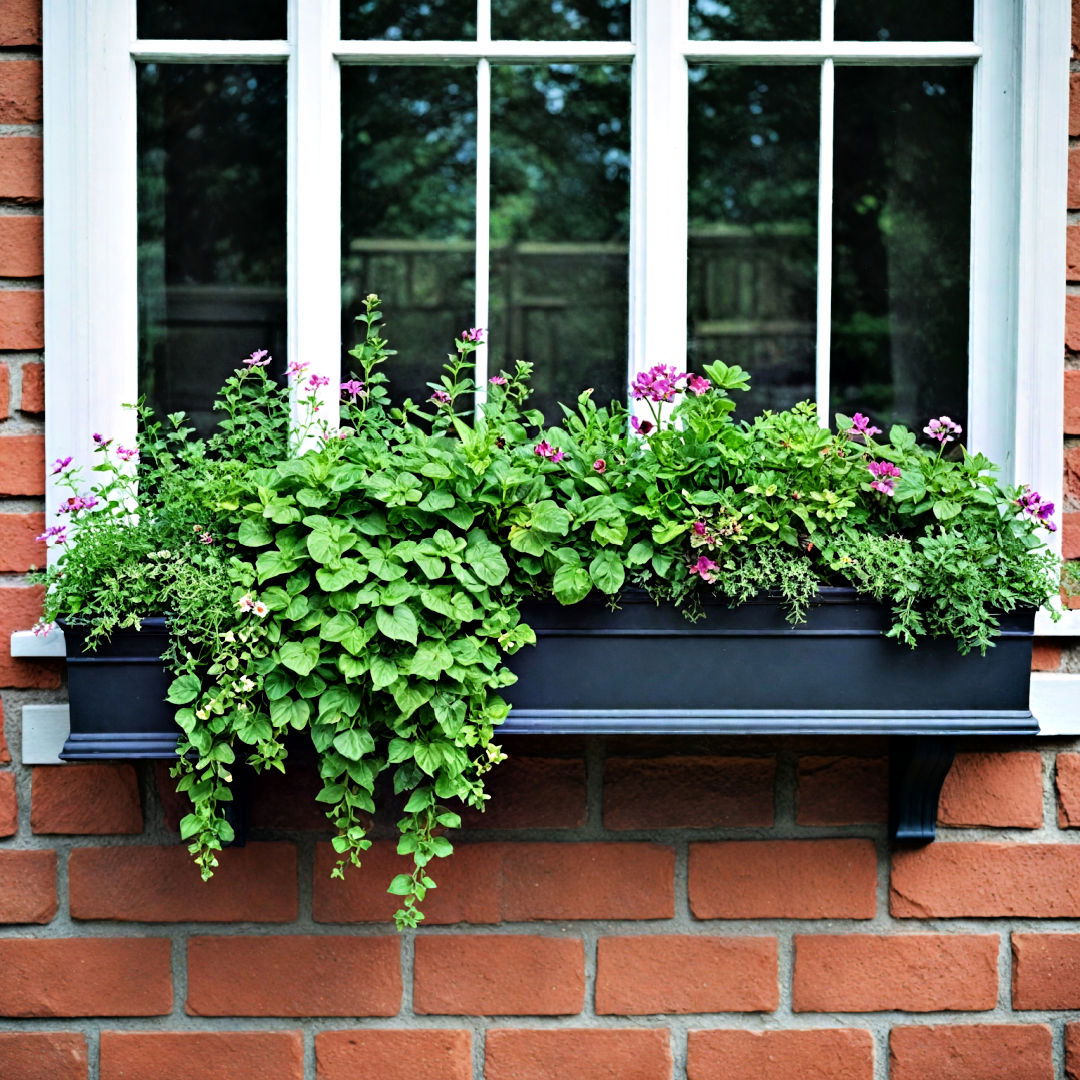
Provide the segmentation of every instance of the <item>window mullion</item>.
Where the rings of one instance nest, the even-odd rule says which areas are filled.
[[[491,71],[489,59],[481,58],[477,62],[476,171],[475,214],[475,326],[488,329],[490,317],[490,258],[491,140]],[[482,346],[473,355],[475,363],[474,373],[477,389],[474,404],[478,407],[485,401],[488,371],[488,349]],[[481,47],[491,45],[491,0],[477,0],[477,44]]]
[[[341,264],[340,75],[334,47],[338,39],[338,0],[290,0],[289,20],[291,49],[288,89],[288,218],[287,237],[288,263],[288,362],[306,364],[302,379],[317,375],[330,379],[329,384],[316,390],[320,400],[319,417],[333,429],[338,424],[341,359]]]
[[[685,55],[687,47],[688,0],[640,0],[634,6],[634,40],[636,44],[632,89],[631,221],[630,375],[662,362],[683,366],[687,351],[688,83]]]
[[[822,62],[821,77],[817,224],[817,279],[815,393],[819,422],[826,427],[830,427],[832,289],[833,225],[833,191],[835,79],[834,64],[830,58]]]

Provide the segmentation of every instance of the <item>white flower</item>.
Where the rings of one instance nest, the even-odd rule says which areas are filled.
[[[260,618],[264,617],[268,614],[269,610],[268,606],[264,603],[260,601],[257,601],[252,604],[251,609],[254,614]]]

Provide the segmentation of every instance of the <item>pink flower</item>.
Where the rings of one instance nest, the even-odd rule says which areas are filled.
[[[446,390],[440,389],[436,389],[432,394],[429,400],[437,404],[441,405],[449,403],[451,400],[451,396]]]
[[[340,384],[340,390],[343,395],[349,395],[354,401],[363,392],[364,384],[355,378]]]
[[[137,460],[139,456],[139,451],[136,449],[129,449],[119,445],[117,448],[116,453],[118,457],[127,462]]]
[[[634,432],[645,437],[655,429],[655,425],[650,420],[641,420],[634,415],[631,419],[631,426]]]
[[[508,380],[503,375],[496,375],[489,378],[488,382],[493,385],[506,385]]]
[[[293,361],[289,363],[286,370],[288,376],[295,378],[304,372],[310,365],[306,362]]]
[[[102,448],[106,448],[111,444],[112,440],[111,438],[107,439],[100,433],[93,433],[92,438],[95,444]]]
[[[54,629],[54,624],[51,622],[38,621],[32,628],[32,633],[38,637],[46,637]]]
[[[606,462],[603,458],[595,460],[591,468],[598,474],[603,475],[606,471]]]
[[[947,416],[931,419],[923,429],[923,432],[943,445],[954,440],[954,435],[962,433],[962,427]]]
[[[51,471],[51,475],[56,475],[62,472],[69,466],[73,460],[71,456],[66,456],[68,457],[59,458],[54,462]]]
[[[693,523],[692,527],[695,535],[702,537],[707,536],[707,525],[705,521],[698,520]]]
[[[894,494],[895,481],[901,477],[902,473],[896,466],[891,463],[882,461],[873,461],[868,463],[868,469],[874,478],[870,485],[871,488],[885,495],[890,496]]]
[[[565,451],[555,448],[545,440],[543,440],[535,445],[533,449],[535,454],[553,462],[560,462],[565,456]]]
[[[66,525],[57,525],[50,527],[42,534],[35,538],[37,542],[46,543],[63,544],[67,542]]]
[[[1057,525],[1050,519],[1055,510],[1055,504],[1048,501],[1043,501],[1041,495],[1036,491],[1025,485],[1017,503],[1023,512],[1033,517],[1051,532],[1057,532]]]
[[[654,366],[647,371],[638,374],[631,385],[633,399],[645,399],[655,402],[671,402],[679,389],[677,383],[686,377],[685,373],[679,373],[673,366],[661,364]]]
[[[331,381],[328,376],[313,374],[308,378],[308,386],[314,390],[327,386]]]
[[[686,388],[696,396],[701,396],[711,388],[711,384],[709,380],[697,374],[690,374],[687,378]]]
[[[207,545],[211,545],[215,543],[214,538],[211,533],[204,531],[198,537],[199,542]]]
[[[703,555],[688,567],[690,575],[697,574],[705,581],[710,582],[715,581],[715,573],[718,568],[718,564],[713,560]]]
[[[249,357],[243,360],[244,364],[250,367],[264,367],[270,364],[272,358],[266,349],[260,349],[254,351]]]
[[[848,429],[845,434],[850,435],[861,435],[867,438],[877,434],[881,434],[881,429],[870,424],[869,418],[857,411],[852,418],[852,427]]]
[[[63,513],[67,513],[76,511],[93,509],[100,502],[97,497],[91,495],[89,496],[72,496],[65,500],[58,508],[58,512]]]
[[[245,594],[237,600],[237,605],[242,612],[249,612],[253,609],[255,601],[253,599],[250,594]]]
[[[460,340],[477,344],[483,343],[483,335],[485,331],[483,328],[475,327],[462,331]]]

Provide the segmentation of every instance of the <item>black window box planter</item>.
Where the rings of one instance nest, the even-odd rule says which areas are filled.
[[[845,588],[823,588],[802,624],[788,624],[782,601],[765,596],[733,609],[715,599],[706,599],[703,618],[692,622],[672,606],[658,606],[643,593],[627,590],[615,611],[599,598],[565,608],[554,602],[530,602],[522,615],[537,630],[537,647],[524,649],[509,660],[520,680],[506,692],[514,707],[501,734],[809,734],[894,736],[890,745],[891,833],[899,843],[933,839],[939,791],[952,761],[956,736],[1032,736],[1039,730],[1028,704],[1034,610],[1000,615],[1001,636],[987,655],[959,655],[952,640],[931,638],[912,650],[884,636],[890,624],[888,609]],[[146,619],[142,631],[121,631],[92,654],[83,652],[84,630],[63,624],[68,649],[72,731],[60,756],[66,760],[165,759],[175,758],[174,707],[164,701],[169,681],[160,659],[167,643],[165,619]]]

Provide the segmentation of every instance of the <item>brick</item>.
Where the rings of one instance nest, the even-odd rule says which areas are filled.
[[[52,851],[22,850],[0,850],[0,924],[46,924],[55,917],[57,910],[56,875],[56,853]]]
[[[42,119],[42,63],[36,60],[11,60],[0,64],[0,124],[13,125],[39,123]]]
[[[1068,294],[1065,299],[1065,312],[1066,316],[1065,331],[1065,345],[1068,350],[1074,352],[1080,351],[1080,295]],[[1070,151],[1070,166],[1072,166],[1074,157],[1079,151]]]
[[[303,1041],[300,1032],[270,1031],[248,1032],[106,1032],[100,1036],[100,1080],[219,1080],[225,1076],[230,1080],[304,1080]]]
[[[1032,671],[1057,671],[1060,667],[1062,652],[1061,647],[1044,641],[1036,640],[1033,646]]]
[[[1064,455],[1065,466],[1064,481],[1066,494],[1075,497],[1080,497],[1080,448],[1066,448]]]
[[[318,1080],[355,1080],[364,1076],[386,1080],[472,1080],[471,1033],[465,1030],[426,1029],[422,1030],[366,1030],[320,1032],[314,1037]]]
[[[1067,204],[1069,209],[1080,208],[1080,150],[1070,148],[1068,158],[1068,171]]]
[[[1065,1026],[1065,1074],[1066,1080],[1080,1080],[1080,1023],[1072,1023]]]
[[[884,822],[888,817],[888,771],[886,758],[873,758],[810,756],[799,759],[797,779],[798,785],[796,820],[798,824],[832,826]]]
[[[11,401],[10,382],[11,384],[10,369],[5,365],[0,364],[0,420],[5,420],[10,417]]]
[[[1063,828],[1080,828],[1080,753],[1070,752],[1061,752],[1056,757],[1056,785],[1058,801],[1058,825]]]
[[[770,1031],[726,1030],[690,1031],[688,1039],[687,1080],[848,1080],[872,1080],[874,1069],[873,1039],[869,1031],[849,1029]]]
[[[873,918],[876,908],[876,854],[872,841],[859,839],[792,841],[741,841],[692,844],[690,849],[689,886],[691,910],[697,918],[759,919],[766,918]]]
[[[20,278],[39,277],[43,275],[43,220],[40,215],[0,215],[0,276]]]
[[[39,415],[44,413],[44,364],[39,362],[29,362],[22,365],[21,374],[21,385],[19,409],[23,413]]]
[[[0,291],[0,349],[15,350],[31,350],[40,349],[44,346],[43,292],[39,290],[14,289]],[[36,494],[41,492],[5,491],[4,494]],[[7,438],[14,439],[15,435]]]
[[[45,477],[44,454],[44,441],[41,435],[0,435],[0,495],[44,495]],[[0,290],[0,308],[5,293]]]
[[[43,195],[42,156],[42,141],[40,137],[15,136],[4,138],[0,150],[0,197],[26,204],[39,202]],[[12,348],[20,346],[2,346]]]
[[[1056,933],[1051,934],[1025,933],[1013,933],[1012,938],[1013,972],[1012,1003],[1014,1009],[1080,1009],[1080,934]]]
[[[1067,560],[1080,558],[1080,512],[1063,512],[1061,516],[1062,536],[1062,556]]]
[[[487,1033],[484,1080],[577,1080],[586,1076],[591,1080],[672,1080],[672,1058],[668,1031],[652,1029],[555,1029],[537,1030],[493,1029]]]
[[[331,832],[332,828],[325,814],[326,804],[317,803],[316,798],[323,785],[317,766],[313,761],[293,762],[291,753],[284,774],[271,770],[249,778],[249,823],[251,828]]]
[[[1069,116],[1069,132],[1070,136],[1080,135],[1080,74],[1072,73],[1070,77]]]
[[[87,764],[37,767],[32,769],[31,830],[38,834],[95,835],[140,834],[143,830],[143,815],[137,775],[134,766],[127,764]]]
[[[696,828],[771,826],[774,816],[774,796],[775,758],[672,756],[660,758],[611,758],[606,761],[604,779],[604,825],[611,829]]]
[[[0,571],[22,573],[45,564],[45,547],[34,539],[44,531],[44,513],[0,513]]]
[[[188,944],[188,1014],[203,1016],[356,1017],[397,1015],[401,1004],[400,938],[391,935],[372,937],[318,935],[297,935],[268,937],[193,937]]]
[[[1067,261],[1066,276],[1067,281],[1080,281],[1080,226],[1069,226],[1066,230],[1067,241],[1066,250]]]
[[[998,988],[997,963],[999,938],[995,935],[795,935],[795,962],[793,984],[793,1009],[798,1012],[874,1012],[894,1010],[913,1012],[992,1009],[996,1005]]]
[[[41,43],[41,16],[42,0],[5,0],[0,6],[0,46],[37,45]]]
[[[16,1033],[0,1033],[0,1075],[6,1080],[86,1080],[88,1073],[88,1055],[85,1035],[74,1032],[20,1032]]]
[[[1080,434],[1080,370],[1065,370],[1064,375],[1064,434]],[[1075,231],[1080,235],[1080,227],[1070,228],[1070,232]]]
[[[182,817],[191,812],[191,802],[185,793],[176,791],[177,779],[169,776],[170,767],[169,763],[156,761],[151,763],[151,773],[158,800],[161,805],[165,826],[169,831],[179,832],[179,824]]]
[[[10,753],[8,748],[4,729],[5,725],[4,721],[5,713],[2,699],[0,699],[0,764],[5,764],[11,761]]]
[[[598,1014],[641,1015],[665,1013],[770,1012],[779,1006],[777,946],[776,938],[684,935],[643,935],[601,938],[598,944],[595,1007]]]
[[[947,1026],[894,1027],[890,1034],[890,1080],[1041,1080],[1053,1080],[1050,1029],[1043,1025],[981,1025]]]
[[[166,1015],[172,1007],[171,943],[165,938],[97,938],[9,939],[0,940],[0,1016],[27,1018]]]
[[[210,881],[204,882],[185,845],[92,847],[74,849],[69,858],[69,893],[72,918],[87,920],[100,919],[129,922],[245,922],[278,923],[294,921],[298,913],[297,855],[294,845],[286,843],[249,843],[245,847],[226,850],[219,856],[221,864]]]
[[[41,618],[43,590],[40,586],[27,587],[0,587],[0,687],[54,689],[60,686],[62,661],[55,660],[49,661],[13,659],[10,654],[10,634],[17,630],[28,630]],[[2,453],[2,440],[0,440],[0,466],[6,465]]]
[[[14,774],[10,770],[0,771],[0,838],[15,835],[18,830],[18,806],[16,786]]]
[[[580,1013],[584,1004],[584,946],[582,940],[525,935],[478,935],[474,936],[422,936],[415,940],[413,1008],[416,1013],[486,1016],[499,1015],[570,1015]]]
[[[516,756],[511,758],[485,777],[485,786],[491,798],[483,812],[466,807],[461,814],[465,829],[511,829],[524,828],[569,829],[581,827],[586,820],[586,784],[585,767],[583,759]]]
[[[971,843],[938,843],[913,851],[896,853],[893,857],[890,903],[891,913],[897,917],[922,918],[951,917],[1075,917],[1080,916],[1080,846],[1053,844]]]
[[[1027,828],[1040,828],[1043,821],[1042,760],[1037,751],[1008,751],[1000,753],[959,753],[946,779],[940,796],[938,823],[949,826],[981,826]]]

